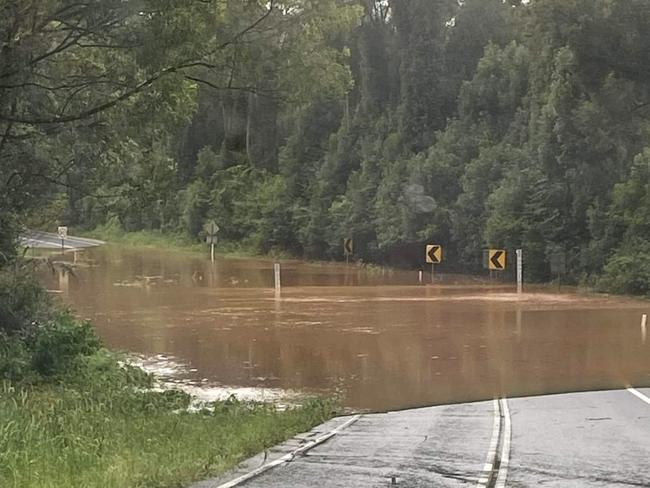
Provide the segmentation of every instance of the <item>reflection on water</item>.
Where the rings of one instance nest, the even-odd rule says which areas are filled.
[[[254,260],[220,260],[215,263],[190,255],[109,247],[96,249],[78,257],[72,273],[44,278],[82,317],[91,319],[107,344],[169,365],[184,365],[174,376],[190,387],[229,392],[274,400],[291,397],[294,391],[343,393],[347,407],[381,410],[486,399],[503,394],[510,396],[650,384],[650,350],[640,318],[650,307],[645,301],[534,292],[517,297],[512,286],[489,286],[472,279],[444,276],[436,286],[417,286],[417,273],[371,271],[335,264],[282,263],[282,299],[273,297],[273,262]]]

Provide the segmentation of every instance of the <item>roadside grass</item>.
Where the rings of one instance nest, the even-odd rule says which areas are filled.
[[[89,237],[98,239],[112,243],[136,247],[148,247],[178,251],[193,252],[191,253],[205,252],[206,246],[191,239],[187,236],[179,233],[165,233],[158,231],[149,231],[145,230],[134,232],[126,232],[116,225],[109,223],[89,231],[78,232],[85,237]]]
[[[76,232],[82,236],[102,240],[108,243],[134,247],[162,249],[177,252],[184,252],[196,254],[209,254],[209,248],[206,244],[196,241],[185,234],[179,233],[146,230],[130,232],[124,231],[118,223],[110,222],[92,230]],[[228,258],[239,258],[262,257],[281,259],[288,259],[292,256],[282,251],[273,251],[263,255],[257,251],[254,245],[245,243],[219,242],[215,247],[215,252],[218,256]]]
[[[303,406],[281,411],[270,405],[239,402],[235,399],[209,404],[210,408],[192,413],[187,410],[191,400],[190,396],[178,391],[156,392],[148,390],[151,378],[138,370],[119,366],[115,356],[103,351],[87,358],[85,367],[55,383],[32,385],[0,383],[0,485],[4,488],[158,488],[187,486],[191,482],[223,473],[244,459],[325,421],[332,416],[333,404],[326,400],[314,399],[306,401]]]

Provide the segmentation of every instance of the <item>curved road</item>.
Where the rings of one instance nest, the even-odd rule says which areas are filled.
[[[61,239],[57,234],[38,231],[34,231],[25,236],[21,237],[20,242],[23,247],[45,249],[62,249],[62,244]],[[98,240],[69,236],[64,239],[63,246],[65,250],[81,249],[85,248],[96,247],[106,243]]]
[[[335,419],[258,457],[248,460],[227,477],[194,484],[193,488],[231,488],[238,486],[249,488],[310,487],[462,487],[650,487],[650,389],[638,389],[556,395],[439,407]],[[332,437],[323,436],[334,429]],[[319,439],[325,441],[311,447]]]

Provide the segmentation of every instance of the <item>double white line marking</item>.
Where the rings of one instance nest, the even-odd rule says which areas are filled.
[[[493,432],[487,457],[482,474],[477,484],[477,488],[505,488],[507,479],[511,445],[512,428],[509,408],[506,397],[501,399],[493,401],[494,411],[494,417]],[[650,397],[631,387],[626,390],[650,406]]]
[[[510,453],[512,428],[509,409],[506,397],[501,399],[493,401],[494,415],[493,431],[486,461],[482,474],[478,481],[477,488],[485,488],[489,487],[500,488],[504,488],[506,484]]]

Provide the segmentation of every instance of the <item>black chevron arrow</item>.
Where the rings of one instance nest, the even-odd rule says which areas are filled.
[[[432,246],[429,250],[428,255],[429,259],[433,262],[436,263],[440,262],[439,261],[436,255],[440,247],[441,246]]]
[[[491,262],[495,269],[503,269],[503,267],[500,261],[501,257],[504,253],[503,251],[496,251],[491,258]]]

